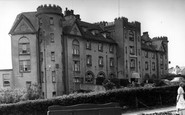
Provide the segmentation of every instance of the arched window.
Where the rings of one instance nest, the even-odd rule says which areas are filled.
[[[73,50],[72,54],[73,52],[73,55],[80,55],[80,51],[79,42],[78,40],[73,40],[72,44]]]
[[[115,74],[114,73],[110,73],[109,76],[110,80],[111,79],[115,78]]]
[[[102,71],[98,73],[96,80],[96,85],[102,85],[102,84],[106,77],[104,71],[103,73]]]
[[[18,48],[19,46],[19,54],[22,55],[26,54],[30,54],[30,43],[28,39],[29,38],[23,37],[19,39]]]
[[[87,73],[86,71],[85,79],[85,83],[92,83],[93,85],[94,81],[94,76],[93,72],[89,71]]]

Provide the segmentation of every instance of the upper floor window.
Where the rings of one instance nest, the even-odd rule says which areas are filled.
[[[145,58],[148,58],[148,53],[149,52],[145,51]]]
[[[114,58],[110,58],[110,67],[114,67]]]
[[[55,61],[55,52],[51,52],[51,61]]]
[[[101,56],[99,56],[99,61],[98,59],[99,66],[103,66],[103,57]]]
[[[134,46],[130,46],[130,54],[133,55],[134,55]]]
[[[87,65],[90,65],[91,67],[92,63],[92,56],[91,55],[87,55],[86,59],[87,61]]]
[[[129,39],[130,41],[134,41],[134,33],[135,32],[131,31],[129,33]]]
[[[155,70],[155,62],[152,62],[152,70]]]
[[[77,40],[73,40],[72,44],[73,50],[73,55],[80,55],[80,51],[79,42]]]
[[[31,64],[30,60],[19,60],[19,65],[20,71],[21,73],[26,72],[31,72]]]
[[[50,33],[50,42],[53,43],[54,43],[54,33]]]
[[[9,87],[10,85],[10,74],[3,74],[3,86],[5,87]]]
[[[55,83],[56,81],[56,71],[52,71],[52,82]]]
[[[49,21],[50,25],[54,25],[54,21],[53,16],[52,18],[51,16]]]
[[[102,53],[103,49],[103,43],[100,43],[99,41],[98,46],[98,51],[101,51]]]
[[[135,61],[136,60],[132,59],[130,61],[130,68],[133,69],[135,68]]]
[[[73,67],[74,72],[80,72],[80,61],[76,61],[75,59],[74,64],[74,69]]]
[[[88,41],[86,43],[86,49],[89,49],[90,51],[91,47],[91,43],[92,42]]]
[[[42,18],[39,18],[39,26],[42,26]]]
[[[155,53],[152,53],[152,59],[155,59]]]
[[[148,70],[148,62],[145,62],[145,70]]]
[[[20,39],[19,42],[19,52],[20,56],[22,54],[30,54],[30,43],[28,39],[24,37]]]
[[[109,52],[112,53],[114,53],[114,45],[110,44],[109,48]]]

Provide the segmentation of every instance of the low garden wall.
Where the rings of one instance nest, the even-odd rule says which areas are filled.
[[[1,104],[0,107],[0,115],[46,115],[47,113],[48,107],[52,105],[57,105],[66,106],[84,103],[90,103],[99,104],[113,102],[118,102],[120,106],[126,109],[136,108],[151,107],[165,105],[174,105],[176,101],[177,90],[178,86],[163,86],[165,87],[145,88],[127,88],[111,90],[105,92],[101,92],[81,93],[77,93],[66,95],[65,95],[50,99],[41,99],[37,100],[20,102],[12,104]]]

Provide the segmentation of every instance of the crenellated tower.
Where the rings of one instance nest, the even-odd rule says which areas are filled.
[[[62,25],[63,16],[61,7],[54,5],[42,5],[37,8],[37,10],[38,26],[39,26],[38,33],[39,45],[40,67],[40,72],[43,95],[47,98],[59,95],[62,95],[64,92],[63,73],[63,63],[62,65],[63,59],[63,54],[62,56],[63,50],[63,43],[62,34],[63,30]]]

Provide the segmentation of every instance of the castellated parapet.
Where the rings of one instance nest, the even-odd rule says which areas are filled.
[[[115,18],[114,22],[115,20],[115,24],[117,21],[122,21],[120,22],[124,23],[125,26],[130,26],[136,28],[140,28],[141,24],[141,23],[137,21],[131,22],[128,21],[128,18],[124,17],[117,17],[119,18]]]
[[[43,5],[42,5],[37,8],[37,15],[45,13],[51,14],[55,14],[62,15],[62,8],[60,6],[56,5],[50,5],[52,4],[46,5],[47,4]]]
[[[160,37],[154,37],[153,40],[162,40],[168,42],[168,38],[166,36],[162,36]]]

